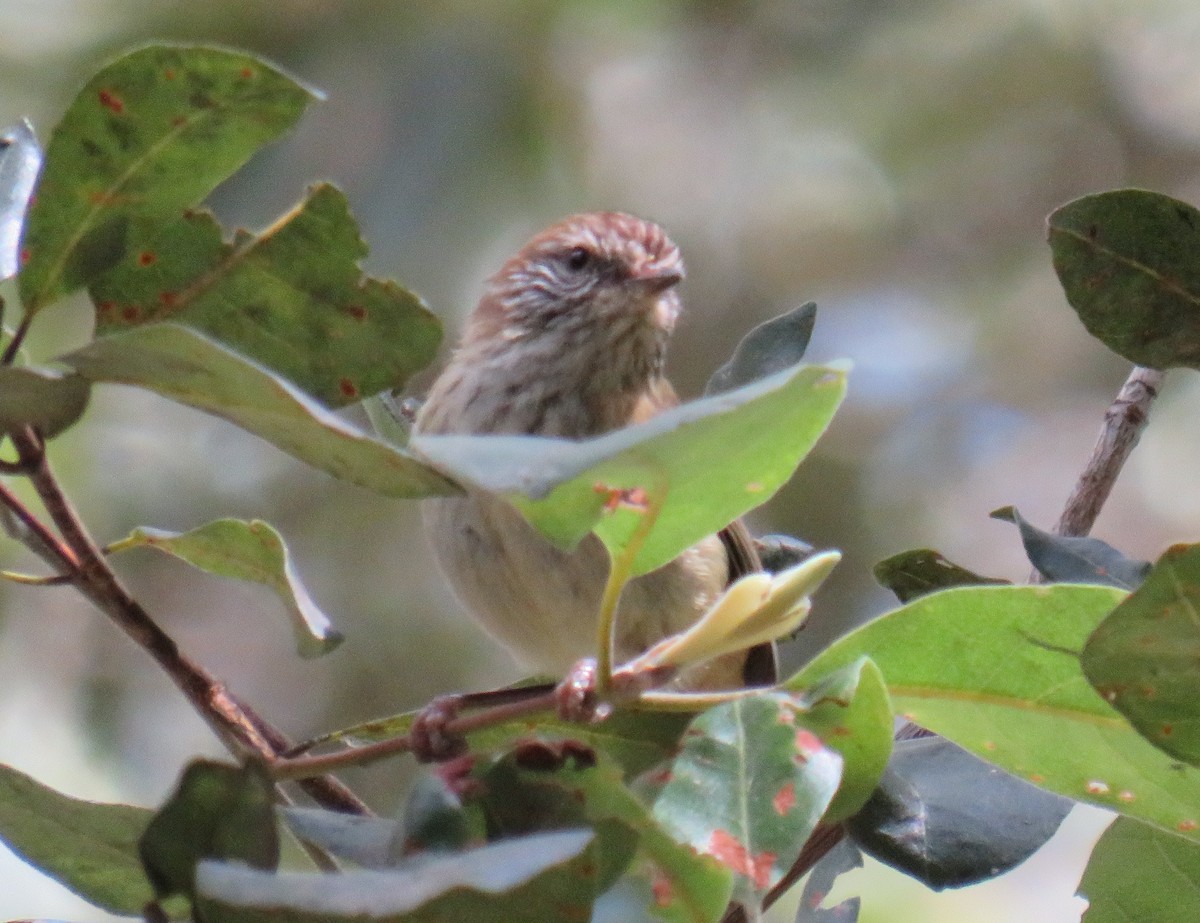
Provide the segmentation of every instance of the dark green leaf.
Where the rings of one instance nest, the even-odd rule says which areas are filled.
[[[177,894],[193,895],[197,863],[203,859],[231,859],[261,869],[274,869],[280,858],[273,806],[274,787],[265,770],[257,764],[249,763],[242,767],[197,759],[186,768],[176,790],[150,822],[138,844],[139,855],[157,894],[161,897]]]
[[[201,864],[197,874],[198,906],[204,919],[230,923],[438,923],[449,921],[502,920],[514,923],[538,923],[566,919],[585,921],[590,918],[596,863],[590,830],[553,832],[496,843],[457,854],[419,857],[400,868],[389,870],[358,870],[334,874],[285,872],[274,874],[236,864],[210,861]]]
[[[1012,522],[1018,526],[1026,553],[1034,567],[1050,582],[1066,582],[1099,584],[1132,590],[1142,583],[1150,569],[1149,562],[1133,560],[1103,541],[1092,537],[1059,536],[1042,530],[1027,522],[1014,507],[1004,507],[989,514],[994,518]]]
[[[1200,772],[1176,761],[1148,742],[1090,686],[1080,667],[1077,653],[1095,628],[1126,595],[1111,587],[1058,584],[1047,586],[996,586],[955,588],[922,597],[839,639],[803,670],[797,680],[812,682],[865,654],[878,664],[897,712],[1021,778],[1058,793],[1135,817],[1200,841]]]
[[[14,851],[31,864],[99,908],[118,915],[138,915],[154,895],[138,857],[137,843],[152,818],[150,810],[125,805],[101,804],[68,797],[11,768],[0,765],[0,837]]]
[[[833,798],[840,780],[842,757],[824,745],[806,725],[802,705],[793,697],[777,691],[740,698],[697,715],[654,803],[654,815],[677,840],[715,858],[737,873],[760,898],[788,870]]]
[[[505,496],[552,542],[570,548],[592,530],[614,551],[623,548],[637,529],[645,510],[622,505],[606,515],[614,491],[642,491],[646,502],[666,501],[634,564],[635,575],[649,572],[771,497],[789,477],[826,428],[845,394],[846,372],[844,368],[802,366],[784,371],[734,391],[683,404],[643,423],[586,441],[512,436],[415,436],[410,446],[450,478],[462,484]]]
[[[28,202],[41,165],[42,153],[31,124],[24,119],[0,132],[0,281],[9,278],[18,272],[20,264],[19,258],[20,238]]]
[[[1179,366],[1200,367],[1200,265],[1195,258],[1200,249],[1200,212],[1188,204],[1160,194],[1136,189],[1124,189],[1086,196],[1061,207],[1049,216],[1049,237],[1055,267],[1069,301],[1090,333],[1134,364],[1156,368]]]
[[[902,603],[945,588],[967,585],[997,585],[1008,584],[1006,580],[981,576],[950,561],[933,549],[915,549],[894,555],[876,564],[873,569],[873,575],[877,582],[892,591]]]
[[[809,689],[801,689],[790,681],[783,686],[797,692],[799,703],[808,710],[803,719],[804,725],[840,754],[843,760],[842,777],[837,794],[826,811],[823,820],[827,823],[836,822],[858,811],[876,788],[891,755],[893,740],[893,713],[883,677],[871,659],[864,658],[836,671]]]
[[[741,340],[729,361],[714,373],[706,386],[705,395],[711,395],[728,391],[798,364],[803,358],[813,331],[817,309],[815,302],[808,302],[790,311],[756,326]]]
[[[78,94],[51,135],[44,167],[22,237],[23,266],[19,278],[21,297],[30,314],[84,284],[116,263],[125,253],[131,225],[176,220],[183,209],[197,204],[260,148],[294,125],[313,95],[279,71],[253,56],[212,48],[158,45],[145,47],[121,57],[97,73]]]
[[[227,419],[274,444],[282,450],[338,478],[387,495],[411,498],[457,492],[455,486],[404,450],[388,446],[364,434],[270,372],[196,332],[173,324],[155,324],[96,340],[60,359],[90,380],[135,385]]]
[[[754,538],[754,546],[759,555],[764,570],[771,574],[779,573],[796,565],[811,557],[815,550],[813,546],[802,540],[791,536],[779,534],[771,534]]]
[[[1053,835],[1073,805],[1073,801],[1047,792],[987,764],[938,736],[897,742],[894,755],[877,791],[859,814],[847,821],[847,828],[863,850],[936,890],[979,882],[1003,873],[1024,861]]]
[[[1151,570],[1144,583],[1095,629],[1083,650],[1082,669],[1102,696],[1124,714],[1147,739],[1168,753],[1193,765],[1200,763],[1200,622],[1200,545],[1177,545],[1169,549]]]
[[[92,281],[90,290],[97,307],[97,334],[102,335],[150,322],[169,321],[196,329],[278,373],[327,406],[340,407],[386,389],[401,388],[411,374],[431,362],[441,338],[440,323],[413,294],[395,284],[361,276],[359,263],[368,252],[342,192],[324,183],[311,189],[304,202],[257,238],[242,231],[233,243],[224,242],[220,227],[208,212],[191,212],[165,227],[148,228],[144,239],[131,230],[128,251],[113,268]]]
[[[110,548],[115,551],[136,547],[152,548],[174,556],[204,571],[224,577],[260,583],[272,589],[284,604],[290,617],[299,653],[306,657],[315,657],[333,650],[342,640],[342,635],[334,629],[328,618],[314,603],[294,570],[287,548],[278,532],[266,522],[220,519],[181,534],[148,527],[138,527],[127,537]]]
[[[1200,918],[1200,846],[1193,842],[1125,818],[1118,818],[1097,842],[1077,892],[1090,902],[1081,923],[1191,923]]]
[[[0,432],[12,432],[26,426],[36,427],[45,438],[52,438],[68,428],[80,418],[86,409],[90,395],[90,382],[80,375],[49,369],[6,366],[0,368]]]

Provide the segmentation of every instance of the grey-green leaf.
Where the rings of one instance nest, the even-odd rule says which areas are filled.
[[[405,450],[388,446],[358,430],[273,373],[195,331],[172,324],[152,324],[94,341],[59,359],[92,381],[134,385],[219,416],[269,441],[282,450],[338,478],[389,496],[410,498],[457,493],[454,484]]]
[[[817,309],[815,302],[808,302],[788,312],[756,326],[741,340],[730,359],[712,375],[705,389],[706,396],[728,391],[798,364],[803,358],[813,331]]]
[[[327,616],[318,608],[296,573],[287,548],[278,532],[266,522],[255,520],[220,519],[180,534],[149,527],[138,527],[116,545],[119,550],[136,547],[152,548],[174,556],[208,573],[262,584],[274,591],[286,607],[300,656],[315,657],[332,651],[344,638],[335,630]]]
[[[0,370],[0,432],[13,432],[27,426],[35,427],[45,438],[52,438],[71,426],[82,416],[89,402],[91,383],[81,375],[57,370],[25,367],[3,366]]]

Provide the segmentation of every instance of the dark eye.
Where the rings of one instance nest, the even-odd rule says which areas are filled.
[[[566,256],[566,264],[568,268],[574,271],[579,271],[585,268],[591,263],[592,257],[591,253],[585,248],[581,247],[577,247],[570,250]]]

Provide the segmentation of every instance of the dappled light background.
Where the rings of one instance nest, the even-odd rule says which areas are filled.
[[[689,271],[670,369],[682,393],[695,394],[750,326],[811,298],[821,306],[810,358],[852,358],[851,395],[833,427],[791,484],[753,520],[757,530],[787,532],[846,553],[807,630],[787,655],[794,664],[820,643],[892,605],[869,575],[876,560],[921,545],[982,573],[1024,581],[1028,573],[1013,526],[988,520],[989,510],[1011,503],[1036,524],[1052,526],[1129,367],[1089,338],[1061,296],[1044,239],[1044,215],[1072,197],[1117,186],[1139,185],[1200,203],[1200,9],[1193,0],[921,0],[897,5],[876,0],[430,2],[81,0],[0,0],[0,124],[31,116],[43,140],[79,85],[109,57],[150,38],[223,43],[263,54],[327,94],[289,138],[261,154],[210,201],[226,224],[260,228],[300,198],[307,183],[328,178],[346,191],[372,250],[367,269],[411,286],[443,317],[452,340],[487,276],[531,231],[572,210],[621,208],[661,221],[682,247]],[[182,530],[221,516],[262,517],[280,528],[313,595],[348,637],[341,649],[321,661],[297,660],[280,606],[266,591],[208,578],[140,551],[119,559],[120,572],[185,649],[295,738],[420,705],[434,694],[515,680],[518,668],[464,618],[437,575],[417,528],[416,507],[336,483],[226,424],[131,389],[101,388],[83,424],[55,442],[52,459],[99,540],[114,540],[140,524]],[[0,758],[73,795],[156,804],[188,758],[221,749],[147,657],[68,590],[0,586]],[[937,895],[877,865],[843,879],[836,895],[865,892],[863,921],[1076,921],[1085,904],[1071,894],[1104,815],[1081,811],[1033,862],[984,888]],[[1200,449],[1200,381],[1189,371],[1170,375],[1153,422],[1095,532],[1132,555],[1154,557],[1171,541],[1200,539],[1200,498],[1192,479]],[[5,854],[0,863],[0,915],[97,919],[97,915]],[[43,359],[89,335],[89,307],[81,298],[46,312],[31,343]],[[351,777],[381,811],[397,811],[410,766],[397,760]],[[34,561],[4,545],[2,566],[34,569]]]

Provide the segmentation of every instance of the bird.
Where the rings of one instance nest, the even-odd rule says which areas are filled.
[[[568,216],[535,235],[490,278],[446,367],[433,383],[414,423],[415,435],[530,435],[582,440],[647,420],[680,401],[663,371],[667,346],[681,309],[678,287],[686,273],[679,249],[657,223],[619,212],[590,212]],[[562,676],[595,651],[595,628],[610,561],[598,537],[590,534],[569,551],[550,544],[504,499],[470,489],[464,495],[423,500],[422,525],[434,555],[461,603],[522,665],[540,674]],[[636,577],[624,587],[616,613],[613,662],[618,665],[695,622],[739,575],[762,569],[748,532],[739,520],[716,534],[706,537],[655,571]],[[773,683],[776,671],[773,645],[761,645],[688,668],[672,683],[677,690],[718,690]]]

